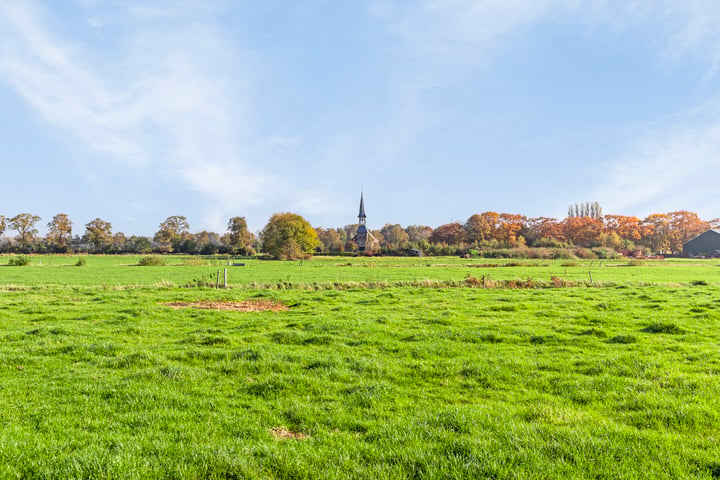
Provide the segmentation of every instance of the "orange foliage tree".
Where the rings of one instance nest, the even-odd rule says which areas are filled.
[[[508,243],[511,245],[516,245],[519,236],[527,221],[527,217],[518,214],[502,213],[498,216],[498,221],[495,233],[495,238],[499,241]]]
[[[670,217],[666,214],[652,214],[642,220],[643,232],[642,242],[651,249],[662,254],[669,250],[670,246],[669,236],[670,228]]]
[[[623,240],[637,241],[641,239],[643,235],[643,226],[642,226],[639,218],[633,216],[615,215],[608,215],[604,216],[605,228],[606,233],[615,233]]]
[[[457,222],[446,224],[440,226],[435,229],[430,237],[430,242],[435,244],[458,245],[462,243],[464,238],[464,232],[463,225]]]
[[[687,241],[710,228],[709,222],[702,221],[696,213],[685,211],[677,211],[668,213],[670,224],[669,238],[668,240],[671,251],[675,254],[682,252],[683,244]]]
[[[566,239],[563,232],[563,225],[556,218],[542,217],[526,219],[525,227],[523,231],[524,236],[531,244],[540,240],[552,240],[565,241]]]
[[[466,222],[464,226],[465,239],[468,243],[485,242],[495,238],[495,232],[498,221],[499,214],[492,212],[484,212],[484,213],[472,215]]]
[[[590,247],[598,241],[603,229],[603,223],[601,219],[589,217],[568,217],[563,222],[563,233],[565,237],[575,245],[585,247]]]

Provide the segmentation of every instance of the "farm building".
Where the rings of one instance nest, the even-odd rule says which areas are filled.
[[[682,244],[684,256],[720,256],[720,229],[711,229]]]

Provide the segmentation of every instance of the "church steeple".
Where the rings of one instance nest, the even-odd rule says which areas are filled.
[[[363,193],[361,190],[361,195],[359,211],[358,218],[358,226],[357,231],[353,239],[357,244],[358,250],[360,252],[364,252],[366,249],[368,237],[368,232],[366,226],[366,217],[364,203]]]
[[[363,193],[361,190],[361,195],[359,213],[358,217],[359,221],[359,225],[360,224],[364,225],[366,222],[366,217],[364,204]]]

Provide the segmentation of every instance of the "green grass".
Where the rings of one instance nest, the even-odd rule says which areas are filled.
[[[647,260],[640,266],[629,267],[627,260],[573,261],[573,266],[567,266],[566,260],[522,260],[462,259],[453,257],[403,258],[377,258],[319,257],[310,261],[283,262],[256,260],[242,260],[245,266],[229,266],[225,257],[209,257],[199,261],[198,257],[169,256],[165,257],[118,256],[31,256],[32,266],[8,268],[4,267],[13,256],[0,256],[0,288],[10,285],[35,286],[178,286],[216,283],[217,271],[227,268],[229,286],[240,287],[279,285],[289,287],[305,286],[323,283],[343,283],[354,282],[384,284],[396,282],[421,282],[427,279],[439,281],[461,281],[468,275],[479,279],[512,280],[528,278],[548,282],[554,277],[573,282],[601,284],[606,283],[669,285],[681,284],[720,285],[720,264],[717,260],[671,259],[660,261]],[[167,266],[137,266],[144,258],[159,259],[166,262]],[[87,260],[84,268],[68,268],[76,265],[79,257]]]
[[[179,288],[202,276],[216,276],[221,260],[194,265],[172,256],[165,267],[136,267],[139,257],[88,257],[84,268],[72,268],[78,257],[33,257],[32,267],[0,267],[0,478],[720,478],[720,352],[718,268],[711,262],[665,260],[624,269],[623,262],[562,267],[559,262],[529,262],[520,266],[468,266],[471,261],[456,259],[318,259],[302,263],[246,260],[246,267],[229,267],[232,289]],[[549,288],[487,288],[460,286],[469,272],[474,278],[547,280],[553,275],[584,281],[589,267],[599,287]],[[250,313],[168,308],[164,302],[255,299],[277,299],[290,307],[287,311]],[[419,282],[425,279],[451,282],[456,287],[382,286],[383,282]],[[316,290],[305,287],[327,283],[336,287]],[[277,437],[281,430],[297,438]],[[283,289],[263,288],[281,282]]]

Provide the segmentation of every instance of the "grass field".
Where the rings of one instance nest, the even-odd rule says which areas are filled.
[[[717,261],[664,260],[629,266],[628,261],[499,261],[447,258],[334,258],[297,262],[245,261],[245,267],[227,267],[224,259],[206,260],[204,266],[173,256],[165,267],[138,267],[138,257],[87,257],[87,266],[75,267],[77,257],[33,257],[32,267],[0,267],[0,478],[720,478],[720,269]],[[271,300],[284,303],[288,310],[256,312],[169,307],[168,302]],[[218,269],[228,268],[229,290],[196,286],[214,283]]]

